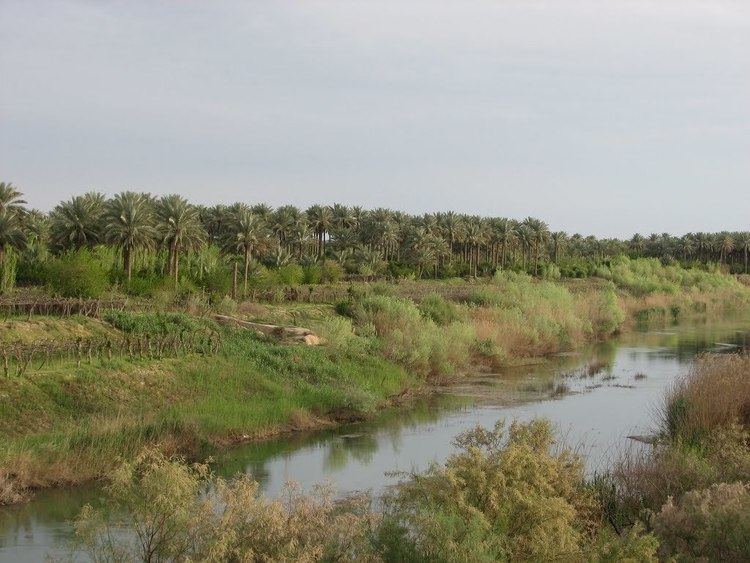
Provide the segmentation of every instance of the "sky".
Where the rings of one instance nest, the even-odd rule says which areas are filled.
[[[633,233],[750,230],[750,1],[680,0],[453,0],[93,1],[0,0],[0,181],[14,182],[32,206],[47,211],[61,200],[92,189],[110,194],[129,189],[159,194],[178,193],[198,203],[266,202],[272,205],[332,203],[391,208],[413,213],[447,210],[491,216],[543,218],[552,229],[601,236],[629,236]]]

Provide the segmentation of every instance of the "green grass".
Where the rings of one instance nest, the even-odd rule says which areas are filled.
[[[31,343],[41,341],[57,341],[74,340],[79,337],[84,339],[107,336],[112,333],[112,327],[101,321],[83,316],[77,315],[66,318],[62,318],[43,316],[29,316],[24,315],[11,317],[0,323],[0,345],[14,342]]]
[[[23,485],[40,486],[81,481],[103,475],[120,459],[132,457],[146,444],[160,444],[165,450],[202,458],[220,445],[251,437],[261,437],[300,427],[309,427],[326,421],[362,419],[388,403],[388,398],[420,383],[401,368],[381,358],[366,353],[331,355],[325,348],[281,345],[263,341],[247,332],[226,329],[222,353],[209,357],[194,355],[175,359],[98,362],[76,368],[72,362],[59,362],[41,372],[0,381],[0,434],[0,472],[14,476]]]

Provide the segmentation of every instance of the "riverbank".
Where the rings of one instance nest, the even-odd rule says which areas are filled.
[[[150,444],[168,455],[179,454],[200,460],[231,444],[370,417],[379,410],[460,378],[467,370],[497,370],[506,366],[532,362],[544,355],[572,349],[627,329],[639,320],[669,320],[681,315],[717,313],[737,304],[736,286],[713,291],[692,290],[670,294],[650,294],[643,298],[603,280],[564,283],[533,280],[527,276],[503,275],[486,284],[466,284],[463,298],[449,298],[457,283],[427,284],[421,296],[405,297],[401,285],[371,287],[335,304],[239,304],[229,312],[247,320],[309,326],[325,339],[323,347],[288,346],[241,329],[215,326],[209,319],[179,315],[167,322],[157,314],[122,314],[100,321],[75,317],[68,319],[17,319],[4,323],[0,339],[7,342],[24,333],[30,342],[42,334],[61,338],[115,337],[133,331],[152,336],[207,327],[218,334],[221,345],[215,352],[179,354],[173,357],[108,357],[102,353],[93,359],[58,359],[1,381],[0,428],[3,437],[0,458],[6,501],[18,501],[35,488],[81,483],[105,475],[123,460],[130,459]]]
[[[699,355],[691,371],[681,377],[670,371],[649,371],[649,380],[662,377],[668,391],[661,414],[664,420],[656,446],[630,451],[628,466],[617,465],[609,472],[592,474],[585,471],[586,458],[566,440],[560,443],[560,427],[541,417],[537,407],[528,417],[490,415],[482,425],[469,424],[435,460],[431,452],[420,468],[399,474],[400,483],[380,493],[376,504],[368,494],[350,495],[336,503],[329,488],[284,487],[269,492],[262,463],[227,473],[224,481],[204,469],[198,471],[149,451],[114,474],[105,506],[81,510],[75,529],[84,551],[97,547],[109,531],[168,520],[173,535],[157,548],[164,554],[185,545],[179,538],[196,536],[197,530],[210,530],[188,546],[191,558],[202,559],[218,548],[270,558],[311,556],[312,560],[325,560],[326,553],[343,560],[393,561],[556,560],[624,561],[691,560],[746,561],[749,555],[750,509],[748,419],[750,361],[740,354]],[[641,333],[645,340],[624,350],[621,359],[633,360],[635,355],[661,366],[680,363],[680,342],[670,351],[655,341],[652,348],[641,346],[650,339],[665,339],[663,333]],[[230,516],[206,509],[216,505],[194,492],[204,486],[217,493]],[[619,400],[606,410],[610,416],[619,411],[643,416],[645,409],[619,408]],[[117,543],[117,547],[135,555],[142,546]],[[316,465],[303,453],[306,463],[298,469],[306,475]],[[414,447],[424,436],[413,438],[411,425],[408,439]],[[560,404],[577,399],[573,396],[544,404]],[[456,432],[432,423],[433,431]],[[287,477],[288,454],[284,454],[283,476]],[[612,390],[610,398],[631,396]],[[603,394],[601,388],[587,395],[592,398]],[[160,498],[170,499],[166,510]],[[251,534],[245,522],[254,522]],[[597,428],[608,419],[598,418]]]

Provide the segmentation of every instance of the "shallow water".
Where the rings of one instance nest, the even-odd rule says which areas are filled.
[[[398,480],[388,472],[420,470],[447,457],[453,451],[452,438],[477,424],[492,426],[499,420],[547,417],[556,424],[562,440],[585,453],[589,472],[603,471],[614,457],[627,447],[644,447],[628,439],[627,435],[648,434],[655,426],[655,414],[667,387],[681,374],[688,370],[698,352],[735,352],[750,345],[750,322],[680,325],[661,330],[637,331],[573,354],[558,355],[541,365],[512,369],[496,375],[478,375],[465,380],[431,400],[424,400],[407,411],[387,411],[372,421],[311,433],[297,434],[262,443],[243,445],[217,458],[216,472],[228,476],[244,471],[253,474],[267,493],[275,496],[289,479],[307,488],[330,479],[340,493],[365,490],[377,493]],[[62,555],[72,532],[69,522],[84,503],[96,501],[100,494],[95,487],[42,491],[28,505],[0,508],[0,561],[41,561],[49,554]]]

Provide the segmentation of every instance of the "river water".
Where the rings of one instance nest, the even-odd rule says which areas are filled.
[[[556,356],[539,365],[506,370],[500,374],[474,375],[407,410],[389,410],[371,421],[241,446],[217,457],[215,471],[228,477],[239,472],[250,472],[268,495],[277,495],[287,480],[296,481],[306,488],[330,480],[340,493],[368,490],[376,494],[397,480],[390,472],[420,470],[447,457],[453,451],[452,440],[458,434],[479,424],[492,427],[500,418],[507,420],[546,417],[555,424],[561,440],[585,454],[588,473],[606,470],[609,463],[626,448],[641,447],[626,436],[650,434],[656,423],[656,413],[666,390],[677,377],[689,370],[697,354],[704,352],[732,353],[750,347],[750,320],[679,325],[657,330],[639,330],[575,353]],[[85,503],[95,503],[101,494],[95,486],[39,492],[29,504],[0,508],[0,561],[43,561],[46,555],[65,556],[72,531],[70,521]]]

